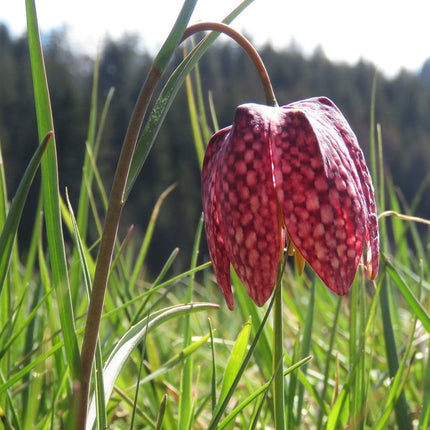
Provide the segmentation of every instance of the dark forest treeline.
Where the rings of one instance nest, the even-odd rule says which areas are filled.
[[[176,181],[179,185],[164,203],[151,253],[151,264],[157,269],[176,245],[183,249],[181,262],[186,263],[201,209],[199,169],[192,141],[186,96],[182,89],[173,105],[127,206],[124,223],[133,223],[141,230],[145,227],[156,199],[163,190]],[[391,80],[378,75],[376,95],[376,119],[382,128],[385,163],[394,183],[404,195],[406,202],[411,202],[430,169],[430,62],[424,65],[420,76],[404,71]],[[271,77],[279,103],[284,104],[300,99],[320,95],[328,96],[341,108],[356,133],[365,152],[368,157],[370,104],[375,69],[371,64],[360,62],[354,66],[331,63],[319,49],[309,59],[292,47],[279,52],[266,45],[260,52]],[[58,149],[61,189],[68,187],[74,203],[79,186],[87,132],[94,61],[69,49],[65,32],[57,31],[44,38],[46,65],[51,94]],[[11,197],[37,143],[36,125],[27,42],[25,37],[12,38],[6,27],[0,25],[0,138],[8,184]],[[119,150],[136,97],[151,62],[150,56],[137,51],[137,39],[133,36],[126,36],[119,41],[107,40],[100,53],[100,69],[99,92],[102,105],[111,87],[116,88],[102,142],[99,167],[108,189]],[[264,96],[256,73],[246,55],[230,43],[214,45],[200,63],[204,92],[212,91],[220,126],[230,125],[236,105],[247,102],[264,102]],[[416,213],[421,216],[430,218],[430,192],[426,191]],[[22,225],[21,236],[25,236],[31,221],[27,215]]]

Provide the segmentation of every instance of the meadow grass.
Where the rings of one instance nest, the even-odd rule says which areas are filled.
[[[271,311],[272,301],[259,309],[251,300],[233,272],[236,311],[229,311],[216,284],[209,261],[202,261],[199,251],[202,247],[202,219],[195,227],[194,247],[186,272],[173,274],[172,266],[179,251],[174,249],[157,276],[150,279],[144,268],[159,214],[173,187],[164,192],[156,204],[142,240],[136,240],[131,229],[125,237],[115,237],[112,263],[108,268],[108,282],[92,366],[87,428],[149,429],[274,428],[274,399],[272,385],[278,370],[284,374],[285,429],[324,429],[425,429],[430,427],[429,299],[428,230],[425,220],[412,217],[415,200],[409,209],[398,197],[384,169],[381,130],[375,123],[373,95],[369,94],[371,147],[370,164],[376,190],[381,236],[381,262],[379,275],[375,282],[366,281],[361,265],[349,295],[340,298],[329,291],[309,269],[300,277],[292,263],[288,262],[282,280],[283,360],[273,363],[274,320]],[[8,196],[3,161],[0,167],[0,419],[5,429],[41,429],[78,428],[80,385],[85,373],[81,351],[93,286],[99,240],[89,241],[88,226],[94,226],[100,239],[110,198],[98,171],[98,151],[112,94],[105,100],[97,100],[98,71],[96,64],[89,122],[79,204],[73,208],[64,189],[59,191],[54,128],[34,5],[27,0],[29,39],[37,111],[40,142],[12,201]],[[190,142],[194,141],[200,162],[207,141],[216,120],[215,108],[207,115],[198,72],[188,75],[215,37],[211,35],[193,49],[166,82],[137,144],[124,194],[125,198],[136,181],[172,101],[185,79],[190,109]],[[31,182],[40,162],[42,173],[39,204],[28,249],[20,249],[15,237]],[[166,65],[176,44],[162,48],[159,58]]]

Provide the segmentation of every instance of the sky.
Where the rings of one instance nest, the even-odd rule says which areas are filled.
[[[231,25],[249,36],[257,47],[269,42],[276,48],[282,49],[294,43],[306,55],[312,54],[317,47],[321,47],[328,58],[333,61],[354,64],[361,59],[374,63],[379,70],[389,77],[395,76],[400,70],[419,71],[425,60],[430,57],[430,51],[428,19],[430,10],[430,2],[426,0],[362,0],[358,1],[342,0],[255,0]],[[124,32],[137,33],[140,37],[144,47],[155,53],[164,41],[182,5],[182,0],[119,0],[115,1],[101,0],[36,0],[39,23],[42,33],[66,25],[72,46],[93,56],[105,37],[119,38]],[[192,23],[205,20],[216,21],[221,20],[238,4],[240,0],[199,0],[191,21]],[[13,34],[21,34],[25,29],[25,0],[0,0],[0,22],[6,23]]]

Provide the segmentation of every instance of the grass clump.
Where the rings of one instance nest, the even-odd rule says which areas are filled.
[[[39,132],[40,144],[22,177],[22,185],[10,203],[3,161],[0,165],[0,417],[4,429],[97,428],[139,429],[274,428],[274,400],[271,387],[279,368],[284,374],[285,428],[424,429],[430,425],[429,288],[428,221],[412,217],[384,176],[381,132],[375,133],[374,119],[371,115],[372,176],[375,180],[380,218],[382,262],[376,282],[367,282],[360,268],[348,297],[335,297],[307,268],[301,277],[293,266],[287,264],[283,278],[282,300],[283,358],[277,363],[272,362],[274,322],[270,317],[272,302],[257,309],[233,273],[233,280],[238,310],[230,314],[222,301],[208,261],[201,261],[202,220],[195,227],[194,247],[187,270],[177,274],[173,265],[179,250],[173,250],[156,276],[150,279],[145,270],[146,258],[156,244],[152,240],[158,217],[174,186],[165,191],[156,203],[142,242],[134,237],[132,228],[122,237],[116,236],[121,208],[137,178],[174,97],[188,75],[187,90],[196,149],[201,159],[203,136],[209,136],[199,76],[189,74],[216,35],[210,35],[195,47],[169,77],[147,118],[145,102],[132,120],[128,165],[120,187],[109,193],[100,179],[98,155],[106,115],[112,94],[100,102],[97,96],[98,72],[95,68],[91,109],[78,205],[74,209],[65,191],[59,189],[54,127],[34,4],[27,0],[29,39]],[[39,203],[28,248],[21,250],[16,239],[19,218],[27,216],[22,207],[40,162],[42,173]],[[183,33],[195,2],[187,1],[171,34],[155,61],[155,73],[143,87],[144,92],[155,87]],[[116,221],[105,228],[113,198],[116,206]],[[97,297],[97,272],[107,288]],[[97,241],[88,241],[90,227],[99,232]],[[250,2],[245,2],[225,20],[229,22]],[[82,404],[89,412],[82,420]]]

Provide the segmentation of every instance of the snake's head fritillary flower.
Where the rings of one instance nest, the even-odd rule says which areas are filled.
[[[353,281],[365,246],[364,264],[369,278],[375,279],[379,263],[379,237],[373,187],[368,169],[355,135],[341,112],[329,99],[320,97],[300,101],[281,107],[272,107],[254,104],[244,104],[237,108],[233,125],[220,130],[211,138],[205,156],[202,174],[202,195],[207,241],[217,281],[230,309],[234,307],[230,276],[230,262],[250,296],[259,307],[268,300],[275,286],[279,264],[285,247],[296,254],[296,260],[308,263],[326,285],[336,293],[342,295],[347,293]]]

